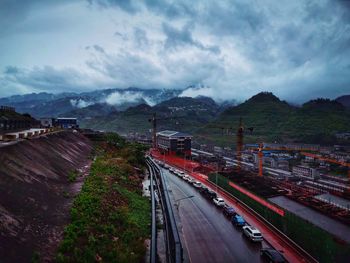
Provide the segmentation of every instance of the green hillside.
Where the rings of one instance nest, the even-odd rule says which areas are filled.
[[[318,99],[306,103],[299,108],[290,105],[284,101],[280,100],[271,93],[264,92],[256,95],[240,105],[230,108],[225,111],[214,121],[205,126],[196,133],[200,141],[205,142],[211,142],[223,145],[229,145],[236,142],[234,134],[238,126],[240,117],[243,117],[244,127],[254,127],[254,133],[246,133],[245,142],[290,142],[319,143],[326,144],[335,142],[335,132],[350,131],[350,112],[342,105],[338,102],[324,99]],[[233,134],[229,135],[223,135],[221,129],[217,128],[221,126],[228,127],[233,127]]]
[[[150,122],[148,120],[152,117],[153,113],[157,113],[157,118],[167,118],[167,120],[160,120],[158,123],[158,129],[172,129],[192,132],[213,120],[216,116],[219,108],[213,100],[206,98],[198,98],[178,97],[163,102],[152,107],[146,104],[142,104],[128,109],[122,112],[115,112],[106,116],[94,117],[81,120],[81,127],[91,128],[96,130],[115,131],[124,134],[130,132],[149,133],[152,127]]]

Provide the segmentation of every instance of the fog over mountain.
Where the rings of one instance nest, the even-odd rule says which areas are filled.
[[[124,89],[128,87],[137,87],[141,89],[162,89],[181,90],[193,84],[193,88],[184,90],[179,96],[209,96],[217,101],[232,100],[242,101],[261,91],[271,91],[282,99],[300,104],[315,97],[325,97],[333,99],[341,95],[348,94],[350,89],[350,2],[340,0],[286,1],[257,1],[253,0],[221,1],[151,0],[143,1],[129,0],[125,1],[105,0],[46,1],[42,0],[22,1],[0,1],[0,97],[20,94],[45,92],[55,94],[63,92],[76,93],[108,89]],[[112,104],[122,104],[127,100],[140,100],[141,93],[126,94],[114,93],[105,102]],[[90,105],[82,97],[71,101],[78,107]],[[156,102],[143,97],[150,106]]]

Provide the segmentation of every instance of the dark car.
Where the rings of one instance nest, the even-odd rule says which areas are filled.
[[[202,185],[200,189],[199,187],[199,191],[204,194],[205,192],[209,190],[205,185]]]
[[[204,192],[204,193],[207,198],[212,199],[217,198],[217,194],[213,191],[209,189]]]
[[[230,218],[236,214],[236,212],[233,207],[230,206],[226,204],[223,206],[223,210],[222,210],[224,215]]]
[[[281,253],[276,250],[272,248],[265,248],[260,250],[260,255],[269,262],[276,263],[284,263],[288,262]]]

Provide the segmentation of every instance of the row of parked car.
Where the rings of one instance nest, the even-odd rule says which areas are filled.
[[[263,239],[261,232],[256,228],[248,224],[241,215],[238,214],[234,208],[225,203],[224,199],[218,197],[217,193],[213,191],[200,182],[195,180],[190,176],[184,172],[158,161],[158,164],[164,168],[169,170],[173,174],[175,175],[197,188],[199,192],[214,203],[218,208],[222,209],[223,214],[228,218],[229,218],[232,224],[237,227],[241,227],[243,234],[252,241],[257,242],[261,242]],[[285,258],[277,251],[272,248],[262,248],[261,251],[261,255],[270,262],[279,262],[277,263],[287,262]]]
[[[164,168],[169,169],[170,172],[186,181],[191,184],[196,188],[206,197],[211,200],[212,200],[214,204],[218,207],[222,209],[223,214],[229,218],[230,218],[232,224],[238,227],[242,227],[243,232],[246,237],[253,241],[257,242],[261,242],[263,239],[262,235],[259,230],[251,226],[245,221],[243,217],[236,212],[234,208],[225,203],[224,199],[217,196],[217,193],[211,190],[203,184],[201,182],[193,180],[189,175],[182,171],[178,170],[174,168],[165,166]]]

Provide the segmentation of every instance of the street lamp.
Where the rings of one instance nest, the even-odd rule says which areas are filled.
[[[218,189],[218,184],[217,180],[219,167],[218,166],[218,162],[216,162],[216,169],[217,167],[216,172],[216,194],[218,191],[217,192]]]
[[[180,201],[187,199],[189,199],[195,197],[194,195],[192,195],[178,199],[174,201],[175,203],[175,207],[176,205],[177,210],[179,210]]]

